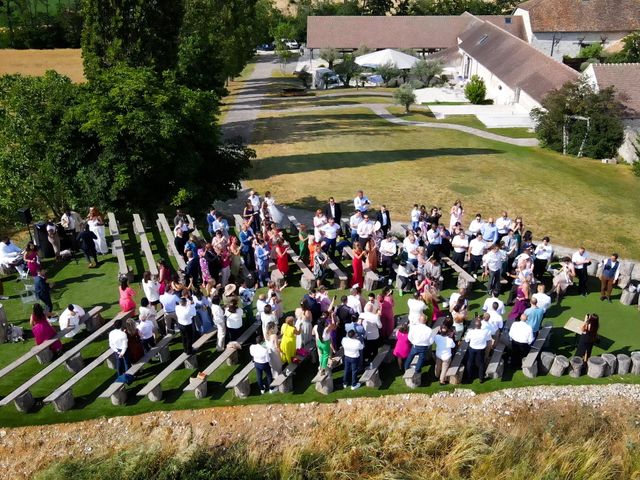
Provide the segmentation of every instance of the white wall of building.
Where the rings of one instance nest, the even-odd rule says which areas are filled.
[[[530,43],[540,51],[559,61],[566,55],[573,57],[577,56],[584,45],[595,43],[601,43],[605,49],[612,43],[624,38],[630,32],[603,32],[599,33],[587,32],[535,32]]]

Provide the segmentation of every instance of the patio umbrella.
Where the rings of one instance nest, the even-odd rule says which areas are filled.
[[[418,60],[418,58],[412,56],[392,49],[385,49],[360,56],[355,59],[355,61],[358,65],[368,67],[375,68],[385,64],[391,64],[400,69],[410,69]]]

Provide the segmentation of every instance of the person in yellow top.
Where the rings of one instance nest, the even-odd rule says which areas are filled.
[[[282,338],[280,346],[282,362],[291,363],[296,354],[296,341],[295,336],[301,334],[299,330],[295,328],[294,323],[295,319],[291,316],[286,318],[285,322],[282,326],[281,332],[282,334]]]

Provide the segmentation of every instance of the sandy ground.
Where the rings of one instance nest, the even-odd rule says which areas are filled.
[[[226,445],[242,440],[257,454],[273,454],[293,445],[306,444],[315,434],[341,422],[351,422],[357,418],[385,418],[392,423],[400,416],[413,416],[417,418],[445,413],[447,418],[490,422],[497,427],[508,427],[522,415],[531,415],[532,410],[560,409],[584,405],[614,416],[634,410],[640,397],[640,385],[611,385],[598,387],[590,386],[568,387],[537,387],[504,390],[477,396],[467,388],[434,395],[410,394],[380,397],[342,400],[332,403],[284,404],[226,407],[168,412],[156,412],[135,416],[93,420],[80,423],[0,429],[0,479],[27,479],[53,462],[58,462],[66,458],[92,458],[138,447],[153,449],[168,449],[172,452],[185,452],[197,445],[215,446]]]
[[[54,70],[63,75],[70,77],[73,82],[84,82],[83,67],[81,53],[79,49],[28,50],[0,49],[0,75],[20,73],[26,75],[41,75],[50,70]]]

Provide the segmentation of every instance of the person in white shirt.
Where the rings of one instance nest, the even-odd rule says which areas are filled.
[[[423,301],[419,292],[415,292],[413,298],[408,299],[407,303],[409,311],[408,316],[408,320],[410,325],[417,324],[425,309],[426,309],[426,305],[424,301]]]
[[[15,267],[20,272],[26,275],[27,270],[22,251],[18,246],[11,242],[10,237],[5,237],[0,243],[0,265],[7,267]]]
[[[461,267],[464,265],[465,257],[469,247],[469,241],[463,229],[460,230],[453,238],[451,243],[454,251],[452,256],[452,260]]]
[[[363,308],[362,299],[358,290],[358,288],[351,288],[351,292],[347,299],[347,305],[358,315],[363,312]]]
[[[69,304],[66,310],[60,314],[59,321],[60,331],[70,328],[73,329],[65,335],[65,338],[71,338],[77,334],[82,328],[81,320],[85,314],[84,309],[78,305],[73,304]]]
[[[474,238],[480,231],[481,233],[482,227],[483,227],[485,222],[482,220],[482,216],[479,212],[471,222],[469,226],[469,231]]]
[[[486,244],[483,239],[482,233],[477,233],[474,239],[469,242],[469,257],[468,272],[474,276],[482,264],[482,258],[485,252]]]
[[[226,320],[223,309],[220,305],[220,297],[217,295],[213,295],[211,298],[211,308],[212,318],[213,322],[216,327],[217,331],[217,351],[223,351],[225,347],[226,333]]]
[[[412,230],[416,231],[419,227],[421,212],[419,207],[418,204],[414,204],[413,208],[410,213],[411,225]]]
[[[470,380],[472,380],[474,367],[477,367],[479,383],[484,383],[485,363],[485,351],[492,340],[491,333],[489,329],[482,328],[482,321],[477,317],[473,322],[473,327],[468,330],[464,340],[468,342],[467,356],[466,375]]]
[[[145,354],[150,351],[156,345],[155,341],[154,330],[155,332],[154,324],[150,317],[146,316],[144,319],[141,317],[136,327],[138,331]]]
[[[459,302],[462,297],[462,302],[463,302],[461,306],[465,306],[465,308],[468,303],[468,300],[466,298],[466,290],[465,288],[461,288],[456,292],[452,293],[449,300],[449,310],[450,310],[459,303]]]
[[[379,251],[380,251],[382,270],[383,268],[383,275],[387,276],[388,278],[392,278],[393,266],[393,262],[397,252],[397,247],[396,243],[391,235],[389,234],[381,241]]]
[[[216,213],[215,219],[212,223],[212,228],[213,232],[221,231],[224,237],[227,238],[229,235],[229,226],[227,221],[223,218],[221,213]]]
[[[344,367],[343,383],[345,390],[349,385],[353,391],[362,385],[357,380],[357,374],[360,361],[361,350],[363,350],[364,346],[357,337],[355,330],[349,330],[346,335],[342,340],[341,344],[343,348],[344,356],[343,355]]]
[[[358,225],[357,230],[358,238],[361,244],[364,245],[368,242],[369,238],[373,233],[375,224],[369,220],[369,215],[363,212],[362,221]]]
[[[485,300],[482,309],[485,313],[491,310],[495,310],[498,314],[503,315],[505,309],[503,301],[498,298],[498,291],[492,291],[490,297]],[[494,303],[498,305],[494,309]]]
[[[140,302],[139,314],[138,317],[140,321],[147,320],[147,319],[151,321],[154,327],[154,332],[156,333],[160,331],[159,326],[157,320],[156,309],[149,306],[149,302],[147,298],[143,297]]]
[[[430,349],[434,341],[434,337],[432,329],[427,324],[427,319],[425,315],[421,315],[417,323],[410,325],[408,336],[409,341],[412,345],[409,355],[405,361],[404,368],[408,370],[417,354],[418,358],[414,368],[416,373],[419,373],[424,365],[427,353]]]
[[[497,218],[495,224],[498,230],[498,241],[507,234],[512,227],[512,220],[508,216],[507,211],[503,211],[501,217]]]
[[[545,284],[541,283],[537,285],[537,293],[533,294],[532,298],[536,298],[538,307],[545,311],[548,309],[552,301],[550,296],[545,293]]]
[[[263,336],[257,335],[254,344],[250,346],[249,351],[253,361],[256,372],[257,381],[261,394],[265,394],[268,390],[270,394],[276,391],[275,387],[271,390],[270,386],[273,380],[270,364],[270,356],[268,347],[264,343]]]
[[[428,241],[427,250],[427,257],[435,256],[439,257],[441,249],[442,241],[441,231],[438,229],[438,225],[434,223],[431,227],[427,232],[427,243]]]
[[[409,232],[407,236],[403,241],[403,249],[407,254],[407,258],[408,262],[412,263],[414,267],[417,267],[418,261],[417,262],[418,248],[420,245],[418,240],[413,232]]]
[[[448,334],[448,330],[446,326],[442,325],[439,331],[434,338],[434,342],[436,346],[436,350],[435,354],[436,358],[435,375],[439,380],[440,385],[445,385],[447,382],[446,374],[451,362],[452,354],[452,350],[455,346],[455,342],[453,340]]]
[[[192,346],[194,337],[193,319],[196,315],[196,309],[194,303],[189,299],[184,297],[180,299],[180,303],[176,307],[175,311],[177,318],[178,326],[180,330],[183,347],[184,352],[188,355],[193,355],[194,353]]]
[[[335,252],[338,234],[341,232],[341,227],[336,222],[334,218],[329,218],[328,223],[322,226],[320,230],[323,235],[324,239],[322,243],[322,247],[324,251],[328,253],[331,257],[335,256]]]
[[[537,245],[534,251],[535,258],[534,263],[534,269],[533,273],[535,278],[540,281],[541,281],[544,274],[546,270],[548,264],[551,260],[553,256],[553,247],[549,244],[550,240],[548,236],[544,236],[541,244]]]
[[[151,274],[149,271],[145,271],[143,275],[142,285],[145,296],[151,304],[155,306],[159,303],[159,291],[160,285],[158,281],[156,276]]]
[[[116,362],[116,369],[118,377],[124,374],[128,370],[130,366],[128,346],[128,339],[124,327],[122,319],[117,319],[114,323],[114,328],[110,331],[108,336],[109,346],[114,353]]]
[[[254,211],[259,213],[261,204],[261,200],[258,194],[252,188],[249,193],[248,199],[251,203]]]
[[[164,317],[165,321],[165,325],[167,333],[174,333],[174,323],[177,322],[177,319],[175,311],[180,299],[174,292],[170,287],[166,292],[159,297],[159,300],[165,312]]]
[[[364,194],[362,190],[359,190],[356,197],[354,199],[354,208],[364,214],[368,209],[371,203],[368,198]]]
[[[363,354],[364,358],[364,362],[370,362],[377,353],[380,337],[380,329],[383,327],[378,313],[370,311],[365,311],[358,316],[365,331],[365,342]]]
[[[272,308],[270,304],[266,304],[263,311],[260,315],[262,325],[263,337],[267,339],[268,329],[268,324],[271,322],[278,324],[278,320],[276,316],[272,312]]]
[[[363,219],[362,213],[357,209],[354,214],[350,217],[349,221],[349,225],[351,233],[350,234],[350,238],[352,243],[358,240],[358,235],[357,230],[359,225]]]
[[[403,261],[400,262],[397,271],[397,285],[399,289],[399,295],[403,297],[403,294],[411,291],[411,283],[416,276],[417,272],[415,267],[412,263]]]
[[[579,282],[578,285],[579,294],[585,297],[588,293],[588,275],[587,268],[591,263],[590,256],[582,245],[572,256],[572,262],[574,265],[574,269]]]
[[[523,313],[520,317],[516,318],[509,331],[509,338],[511,339],[512,347],[512,366],[516,369],[520,369],[522,365],[522,359],[529,353],[530,347],[534,340],[533,330],[531,326],[526,323],[527,316]]]
[[[483,322],[486,322],[490,329],[492,334],[492,336],[496,334],[498,330],[502,329],[504,325],[503,318],[499,313],[492,309],[483,315]]]
[[[227,307],[225,311],[226,325],[228,334],[231,341],[235,341],[240,337],[243,321],[243,310],[238,307],[238,303],[236,299],[233,299]]]
[[[506,254],[502,251],[500,249],[498,245],[494,244],[490,248],[488,252],[482,257],[482,262],[485,276],[489,277],[487,288],[488,293],[496,291],[500,292],[501,285],[500,283],[503,263],[506,261]]]

